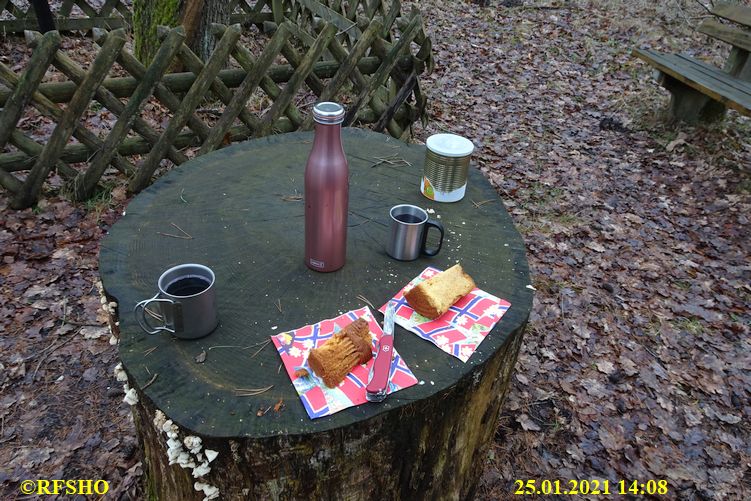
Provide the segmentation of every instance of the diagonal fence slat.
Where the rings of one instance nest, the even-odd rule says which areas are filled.
[[[136,81],[142,80],[146,74],[147,68],[129,52],[125,51],[121,51],[117,61],[127,71],[134,76]],[[171,112],[176,113],[180,107],[181,101],[164,83],[160,82],[156,86],[154,93],[155,97],[168,108]],[[192,130],[203,140],[209,135],[209,128],[198,118],[192,113],[188,119],[188,127]],[[95,40],[98,44],[106,39],[107,33],[102,30],[94,30]]]
[[[208,62],[198,76],[183,100],[180,107],[170,121],[167,128],[153,148],[129,184],[130,191],[137,192],[148,186],[151,177],[169,146],[183,127],[203,97],[221,68],[226,62],[230,52],[239,39],[241,32],[240,25],[232,25],[227,29],[217,45]]]
[[[54,66],[79,86],[86,77],[86,72],[64,53],[58,51],[54,58]],[[96,87],[94,98],[116,115],[122,115],[126,107],[120,100],[104,87],[100,85]],[[103,157],[108,160],[97,168],[103,172],[117,153],[116,144],[109,138],[109,144],[106,140],[103,145],[97,149],[94,159],[100,162]],[[158,134],[142,118],[133,116],[135,123],[135,130],[154,144],[158,138]],[[185,156],[173,148],[170,149],[171,157],[177,164],[188,160]],[[36,32],[27,32],[27,36],[30,45],[34,46],[42,36]],[[166,60],[159,63],[156,67],[164,66],[165,71],[170,60]],[[134,98],[135,94],[128,106],[139,104]],[[89,188],[89,195],[96,184],[97,178]],[[123,132],[128,133],[129,127]],[[145,97],[149,97],[151,90]],[[74,191],[73,198],[77,198]],[[128,174],[133,169],[128,169]]]
[[[186,68],[197,76],[202,72],[205,66],[203,62],[187,45],[183,44],[179,51],[179,56]],[[232,92],[217,75],[211,83],[211,90],[226,106],[232,100]],[[258,119],[243,108],[240,111],[239,116],[241,120],[249,129],[254,130],[258,127]]]
[[[35,160],[41,153],[43,149],[43,145],[21,133],[19,130],[13,130],[10,140],[12,144]],[[56,171],[65,179],[71,179],[78,173],[75,169],[62,160],[57,160],[55,164]]]
[[[367,89],[370,84],[359,69],[356,67],[350,72],[349,77],[355,89],[360,90]],[[386,108],[386,106],[378,95],[372,95],[369,100],[368,103],[375,113],[382,113]],[[339,61],[344,61],[347,56],[347,51],[338,41],[334,40],[331,47],[333,53]],[[388,129],[390,134],[395,137],[401,137],[403,133],[401,126],[393,120],[388,121]],[[362,115],[362,109],[358,115],[358,117]]]
[[[347,113],[344,120],[345,126],[349,126],[356,120],[360,106],[374,95],[378,88],[388,77],[391,71],[398,61],[398,56],[411,42],[418,33],[417,29],[421,21],[420,15],[415,15],[398,41],[392,48],[386,56],[375,74],[372,75],[369,81],[369,87],[362,90],[354,101],[352,106]]]
[[[391,101],[386,109],[372,128],[377,132],[381,132],[393,118],[396,112],[412,93],[417,82],[417,74],[413,71]]]
[[[214,150],[219,146],[235,119],[245,108],[246,101],[257,87],[288,39],[289,31],[284,24],[272,37],[258,59],[247,72],[247,76],[235,91],[233,96],[222,115],[214,126],[209,136],[204,142],[200,149],[198,154],[204,154]]]
[[[110,161],[122,139],[135,123],[142,123],[136,130],[147,139],[154,139],[152,144],[156,143],[158,136],[138,114],[147,100],[151,95],[158,81],[167,70],[177,52],[185,39],[185,34],[182,28],[172,29],[155,55],[154,62],[147,70],[136,89],[125,106],[119,113],[118,120],[105,141],[103,149],[97,152],[88,169],[77,176],[72,184],[72,196],[74,200],[83,200],[92,195],[95,187]],[[188,159],[171,145],[168,150],[173,152],[171,156],[177,156],[180,162]],[[144,130],[148,130],[147,135],[143,134]],[[119,105],[119,100],[113,96],[115,100]]]
[[[115,60],[120,50],[125,43],[124,32],[120,32],[119,36],[113,36],[104,46],[93,62],[90,70],[74,95],[47,143],[25,181],[22,187],[11,200],[11,207],[21,209],[31,206],[36,200],[45,178],[62,151],[76,126],[77,121],[86,109],[98,86],[104,78]]]
[[[238,44],[235,48],[233,55],[235,59],[241,66],[245,72],[249,73],[253,71],[255,58],[251,52],[245,47]],[[271,67],[268,74],[264,75],[261,79],[259,86],[272,100],[276,100],[282,91],[279,88],[271,77],[274,73],[274,67]],[[295,128],[299,127],[303,122],[303,118],[295,107],[289,107],[285,110],[285,114]],[[291,70],[288,76],[285,75],[285,80],[289,80],[294,73],[294,68],[290,67]],[[286,27],[289,31],[293,25],[288,23]],[[217,32],[221,36],[222,31],[220,27]]]
[[[72,0],[64,0],[58,14],[58,17],[66,17],[70,15],[73,7],[74,5],[74,1]]]
[[[75,4],[88,16],[94,18],[98,17],[96,10],[85,0],[75,0]]]
[[[60,121],[63,115],[63,111],[54,103],[38,91],[35,91],[32,95],[32,99],[31,104],[43,114],[58,122]],[[102,144],[98,137],[83,127],[76,127],[72,135],[81,142],[87,151],[95,151],[101,148]],[[19,77],[0,61],[0,77],[6,81],[12,86],[16,87],[19,83]],[[118,155],[113,160],[113,165],[121,172],[127,175],[131,172],[133,168],[132,164]],[[86,158],[91,157],[91,154],[87,154]]]
[[[272,105],[271,109],[267,112],[262,120],[262,123],[256,135],[257,137],[270,134],[274,123],[281,114],[290,104],[296,93],[306,77],[312,70],[314,62],[317,60],[333,38],[336,32],[336,27],[332,24],[326,23],[315,42],[310,48],[298,66],[296,70]]]
[[[24,109],[30,100],[34,91],[42,80],[61,42],[61,37],[57,31],[47,32],[30,58],[28,68],[22,75],[10,98],[6,101],[0,114],[0,148],[6,144]]]
[[[371,45],[376,36],[378,35],[382,27],[380,19],[375,18],[357,42],[350,53],[345,56],[346,51],[336,39],[332,40],[330,49],[336,58],[339,59],[340,65],[336,73],[328,82],[319,95],[321,101],[328,101],[334,98],[336,94],[345,82],[352,77],[352,73],[357,70],[357,63],[362,57]],[[301,127],[306,130],[312,126],[313,117],[310,113]],[[353,80],[354,84],[361,87],[365,85],[365,81],[363,77],[362,81]]]
[[[107,0],[102,6],[98,14],[99,17],[107,17],[116,7],[120,2],[120,0]]]
[[[171,62],[171,59],[164,61],[155,62],[155,71],[159,73],[157,77],[149,75],[150,66],[143,75],[130,97],[128,105],[124,105],[114,94],[101,85],[97,90],[95,97],[101,104],[120,117],[125,113],[126,107],[131,107],[127,113],[134,113],[138,112],[143,99],[149,99],[154,87],[149,88],[149,95],[143,95],[143,85],[146,80],[151,84],[156,85],[159,79]],[[159,134],[144,119],[138,116],[133,116],[132,129],[152,144],[158,142]],[[74,81],[81,78],[82,70],[76,66],[69,58],[65,70],[60,69]],[[186,156],[171,146],[167,151],[167,155],[175,164],[181,164],[188,160]],[[179,38],[185,38],[182,28],[177,28],[174,37]],[[102,34],[98,41],[103,43],[110,34]],[[121,53],[117,58],[121,58],[123,53],[128,53],[121,49]],[[171,58],[174,54],[168,52],[164,53]]]

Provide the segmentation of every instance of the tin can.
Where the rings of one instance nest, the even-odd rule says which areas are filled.
[[[473,143],[464,137],[453,134],[436,134],[429,137],[426,142],[426,154],[420,188],[421,193],[426,197],[437,202],[453,202],[461,200],[464,196],[466,189],[468,169],[470,162],[470,156],[474,149]]]

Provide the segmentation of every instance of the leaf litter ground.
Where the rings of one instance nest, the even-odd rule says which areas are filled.
[[[524,2],[500,2],[485,9],[469,3],[419,1],[434,44],[437,68],[423,83],[431,101],[431,123],[414,131],[419,142],[436,131],[467,135],[477,146],[475,161],[499,192],[525,240],[537,296],[510,390],[480,482],[477,499],[514,499],[515,480],[560,480],[565,487],[569,479],[668,480],[670,490],[664,499],[747,499],[751,497],[750,298],[749,230],[751,143],[751,121],[732,112],[723,123],[709,127],[666,126],[659,111],[667,104],[667,94],[652,81],[651,70],[628,53],[636,45],[672,51],[687,51],[721,66],[728,50],[692,31],[705,12],[696,2],[598,1],[564,2],[555,10]],[[3,499],[21,498],[17,482],[27,478],[104,478],[110,482],[112,499],[140,499],[142,467],[130,412],[111,370],[117,362],[96,288],[98,243],[128,202],[122,187],[86,206],[75,207],[54,193],[55,185],[34,211],[4,211],[0,235],[0,331],[0,493]],[[10,55],[19,41],[6,37],[1,46]]]

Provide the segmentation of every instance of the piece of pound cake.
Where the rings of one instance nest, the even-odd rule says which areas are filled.
[[[372,358],[371,345],[371,338],[368,323],[364,318],[359,318],[335,334],[321,346],[310,351],[308,358],[308,364],[315,374],[322,379],[328,388],[335,388],[342,382],[347,374],[357,365],[368,362]]]
[[[420,283],[404,294],[405,298],[410,306],[422,316],[432,319],[436,318],[448,311],[449,307],[474,289],[475,285],[473,280],[462,268],[459,263],[452,267]]]

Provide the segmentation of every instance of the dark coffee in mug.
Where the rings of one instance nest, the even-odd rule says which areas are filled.
[[[409,213],[397,214],[399,215],[393,216],[399,221],[408,224],[413,224],[420,223],[424,220],[418,216]]]
[[[160,332],[168,332],[181,339],[195,339],[208,335],[217,328],[219,321],[216,299],[215,274],[209,267],[195,263],[186,263],[169,268],[161,274],[157,282],[158,292],[152,297],[139,302],[134,306],[134,316],[141,327],[147,334],[156,334]],[[150,314],[147,316],[147,307]]]
[[[167,293],[173,296],[186,297],[201,293],[211,285],[211,282],[202,276],[192,275],[179,277],[167,285],[166,290]]]
[[[444,230],[440,222],[430,219],[426,211],[419,207],[408,204],[401,204],[390,208],[389,239],[386,245],[386,253],[397,260],[410,261],[417,259],[420,255],[433,256],[437,254],[442,245]],[[426,241],[429,227],[438,230],[440,237],[438,245],[433,249],[426,249]]]

